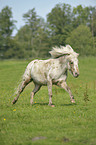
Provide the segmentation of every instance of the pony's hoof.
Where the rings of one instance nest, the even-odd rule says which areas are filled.
[[[31,107],[34,103],[32,103],[34,102],[30,103]]]
[[[33,100],[30,100],[30,105],[33,105],[34,104]]]
[[[75,103],[75,100],[71,100],[71,103]]]
[[[55,105],[49,104],[48,105],[48,106],[55,107]]]
[[[12,102],[12,104],[15,104],[17,101],[15,98]]]
[[[55,107],[55,105],[51,105],[51,107]]]

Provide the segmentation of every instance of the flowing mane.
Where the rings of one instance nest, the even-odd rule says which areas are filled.
[[[75,57],[79,56],[78,55],[78,53],[74,52],[74,51],[70,45],[66,45],[64,48],[64,46],[56,47],[58,46],[54,47],[53,48],[50,52],[49,50],[49,52],[53,58],[57,58],[64,55],[71,55]]]

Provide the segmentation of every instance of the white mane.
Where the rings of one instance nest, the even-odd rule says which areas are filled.
[[[64,55],[71,55],[75,57],[79,56],[77,55],[80,55],[75,52],[74,51],[70,45],[66,45],[64,48],[64,46],[56,47],[58,46],[54,47],[53,46],[53,50],[49,52],[53,58],[57,58]]]

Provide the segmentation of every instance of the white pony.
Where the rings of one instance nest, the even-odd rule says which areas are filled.
[[[52,103],[52,84],[54,84],[64,89],[69,93],[70,97],[72,103],[75,103],[75,101],[70,89],[67,85],[66,83],[67,75],[67,70],[69,70],[74,77],[78,77],[79,76],[78,61],[77,56],[80,55],[73,51],[72,47],[70,45],[66,45],[66,47],[62,46],[61,45],[59,49],[58,47],[53,48],[53,50],[49,52],[51,54],[52,58],[47,60],[35,60],[30,62],[27,67],[23,76],[23,78],[21,84],[20,83],[19,87],[17,91],[17,95],[16,97],[12,102],[12,104],[15,104],[17,101],[19,97],[19,96],[26,86],[28,84],[33,81],[35,85],[35,87],[33,91],[31,92],[31,96],[30,103],[33,104],[33,98],[36,92],[40,89],[42,85],[46,85],[48,86],[49,102],[49,106],[53,106]]]

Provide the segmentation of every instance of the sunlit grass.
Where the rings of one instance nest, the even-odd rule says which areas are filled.
[[[56,87],[58,86],[53,86],[53,104],[55,104],[54,108],[48,106],[48,102],[49,100],[47,88],[46,86],[42,87],[40,91],[36,95],[34,98],[34,102],[35,102],[33,106],[30,105],[30,93],[34,87],[33,82],[29,84],[21,95],[17,103],[14,105],[10,104],[14,97],[13,96],[15,89],[18,85],[29,61],[1,61],[0,64],[0,145],[38,145],[59,145],[63,144],[70,145],[91,145],[89,144],[96,145],[96,58],[92,57],[87,58],[80,58],[79,63],[80,73],[80,77],[76,79],[69,74],[68,78],[67,83],[71,89],[75,97],[76,104],[71,104],[69,95],[63,89]],[[86,88],[87,85],[87,90]]]

